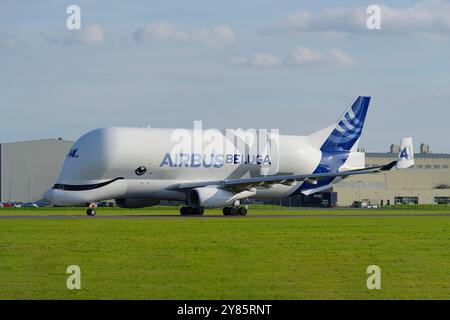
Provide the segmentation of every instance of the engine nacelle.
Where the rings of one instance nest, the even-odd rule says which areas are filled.
[[[235,196],[232,192],[221,189],[215,187],[211,187],[207,186],[193,189],[189,191],[188,196],[188,202],[189,206],[197,208],[199,207],[208,208],[212,208],[223,207],[227,206],[232,205],[237,201]]]
[[[150,199],[146,198],[128,198],[124,199],[115,199],[116,205],[122,208],[140,208],[147,207],[159,204],[159,200]]]

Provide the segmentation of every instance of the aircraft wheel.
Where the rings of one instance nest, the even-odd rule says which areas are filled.
[[[180,213],[182,216],[189,215],[203,215],[204,213],[204,208],[199,208],[187,207],[183,207],[180,209]]]
[[[228,207],[224,207],[223,210],[223,215],[225,216],[229,216],[230,214],[230,208]]]
[[[180,214],[183,216],[192,215],[194,214],[194,209],[191,207],[182,207],[180,210]]]
[[[238,210],[238,214],[242,216],[246,216],[247,214],[247,209],[244,207],[240,207]]]
[[[237,213],[237,208],[235,207],[231,207],[229,208],[230,210],[230,215],[234,216],[237,215],[238,211]]]
[[[96,214],[96,213],[95,209],[91,208],[88,208],[86,212],[88,216],[95,216]]]

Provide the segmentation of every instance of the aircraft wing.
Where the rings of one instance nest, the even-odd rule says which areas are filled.
[[[177,185],[172,189],[185,190],[208,186],[216,186],[220,188],[235,190],[243,190],[255,187],[260,187],[269,186],[273,184],[281,184],[292,185],[298,182],[305,181],[309,183],[316,184],[318,180],[337,177],[346,177],[354,175],[377,173],[390,170],[398,164],[397,160],[387,164],[388,165],[339,172],[298,175],[282,175],[264,176],[251,178],[235,179],[219,180],[203,181],[183,183]]]
[[[381,166],[336,172],[304,174],[300,175],[276,175],[237,179],[214,180],[208,181],[200,181],[181,183],[174,186],[171,189],[182,191],[186,191],[191,189],[208,186],[215,186],[218,188],[227,189],[235,192],[239,192],[256,187],[269,187],[274,184],[283,184],[292,186],[299,182],[305,182],[315,185],[319,180],[339,177],[344,178],[355,175],[370,174],[388,171],[395,167],[400,170],[409,168],[414,165],[414,154],[412,142],[412,138],[403,138],[401,142],[400,151],[397,161],[393,161],[385,165]]]

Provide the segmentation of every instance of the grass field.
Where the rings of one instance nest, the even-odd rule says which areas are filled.
[[[409,298],[450,299],[450,217],[399,217],[385,216],[379,217],[280,217],[258,218],[244,217],[212,219],[162,217],[157,219],[92,219],[0,219],[0,299],[405,299]],[[0,215],[84,215],[84,209],[8,209],[0,210]],[[131,210],[99,208],[98,215],[136,214],[178,214],[173,210],[162,208],[158,210]],[[67,290],[66,285],[66,269],[68,265],[78,265],[81,269],[81,290]],[[368,290],[366,286],[367,275],[366,270],[369,265],[378,265],[381,269],[381,290]],[[295,215],[307,213],[314,215],[315,211],[282,211]],[[269,210],[252,210],[252,214],[275,213]],[[335,209],[319,213],[336,213]],[[220,214],[217,210],[207,214]]]
[[[412,206],[406,205],[385,207],[381,209],[365,209],[343,208],[326,209],[318,208],[303,208],[305,209],[283,207],[276,205],[267,205],[261,206],[252,204],[249,208],[249,215],[276,214],[291,214],[295,215],[302,214],[343,214],[356,213],[360,214],[407,213],[411,214],[418,213],[422,214],[425,213],[433,214],[440,213],[450,213],[450,206],[436,205],[420,205]],[[74,216],[86,216],[86,208],[82,207],[75,208],[73,207],[47,207],[45,208],[0,208],[0,216],[16,216],[14,215],[24,216],[28,215],[35,216],[57,216],[61,215]],[[179,207],[159,206],[154,206],[140,209],[126,209],[115,207],[101,207],[97,208],[97,215],[116,215],[120,216],[133,215],[170,215],[179,216]],[[204,215],[217,215],[222,216],[222,209],[207,209]]]

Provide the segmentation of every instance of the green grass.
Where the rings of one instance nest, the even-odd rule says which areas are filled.
[[[398,204],[396,205],[388,205],[383,208],[385,209],[389,209],[389,210],[393,209],[400,210],[439,210],[449,211],[450,210],[450,206],[446,204]]]
[[[450,217],[438,217],[341,217],[267,218],[255,219],[245,218],[207,219],[178,218],[144,219],[0,219],[0,299],[317,299],[405,299],[409,298],[450,299]],[[66,267],[73,264],[81,267],[82,289],[70,291],[66,287]],[[382,274],[382,290],[368,290],[366,268],[373,264],[380,266]],[[98,214],[142,214],[152,210],[126,210],[101,208]],[[76,209],[45,209],[46,214],[84,214],[84,208]],[[22,209],[14,211],[18,215],[45,211]]]
[[[268,205],[264,206],[258,205],[251,205],[249,208],[249,215],[276,214],[291,214],[295,215],[302,214],[312,215],[317,214],[347,214],[351,213],[366,214],[377,213],[375,214],[392,213],[408,213],[412,214],[417,213],[423,214],[424,213],[432,214],[441,213],[450,213],[450,206],[432,206],[428,208],[420,206],[415,207],[405,206],[397,206],[385,207],[381,209],[362,209],[344,208],[324,209],[320,208],[312,209],[303,208],[305,209],[284,207],[273,205]],[[81,216],[86,215],[86,208],[82,207],[50,207],[46,208],[0,208],[0,216],[24,216],[28,215],[33,216],[60,216],[58,215]],[[114,207],[101,207],[97,208],[97,215],[175,215],[179,215],[179,207],[161,206],[152,207],[137,209],[126,209]],[[222,209],[205,209],[205,215],[222,215]]]

